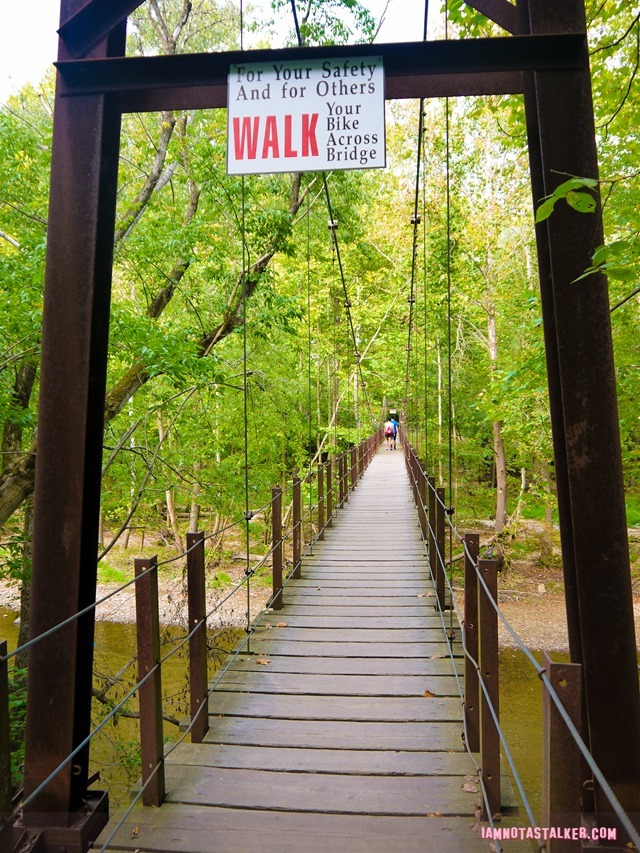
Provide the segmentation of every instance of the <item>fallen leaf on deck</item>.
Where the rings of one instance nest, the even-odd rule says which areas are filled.
[[[132,829],[130,837],[133,838],[134,838],[138,837],[139,833],[139,827],[137,826]]]
[[[288,623],[284,622],[280,622],[276,624],[276,627],[280,628],[287,627],[288,625]]]
[[[428,659],[438,659],[442,658],[442,655],[435,654],[437,655],[433,655]]]
[[[422,693],[423,697],[428,698],[435,698],[436,694],[433,693],[427,689]]]
[[[259,665],[266,665],[270,664],[271,661],[269,659],[261,658],[257,658],[255,662]]]
[[[427,813],[426,817],[442,817],[442,814],[439,812],[430,812],[432,813]]]
[[[475,785],[469,782],[465,782],[462,786],[462,790],[468,793],[477,793],[479,788]]]

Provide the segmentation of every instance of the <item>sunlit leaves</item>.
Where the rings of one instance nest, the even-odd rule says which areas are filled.
[[[561,183],[552,193],[544,199],[537,209],[535,221],[539,223],[549,218],[553,212],[557,203],[561,200],[565,200],[570,207],[581,213],[594,213],[598,201],[586,189],[595,190],[598,185],[597,181],[591,178],[573,177]]]

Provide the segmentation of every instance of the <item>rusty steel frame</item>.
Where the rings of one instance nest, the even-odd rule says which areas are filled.
[[[126,18],[143,0],[61,0],[43,331],[34,522],[31,632],[34,637],[95,601],[101,455],[121,112],[226,106],[226,68],[232,59],[291,58],[299,49],[238,54],[124,58]],[[590,264],[592,251],[602,239],[601,210],[589,218],[560,205],[550,220],[536,228],[572,660],[582,663],[587,741],[593,754],[626,810],[640,814],[640,708],[614,367],[606,280],[595,276],[578,288],[570,283]],[[534,203],[550,193],[567,172],[597,179],[598,173],[583,0],[465,0],[513,34],[510,38],[322,48],[325,57],[371,52],[385,57],[387,99],[524,92]],[[94,619],[92,612],[30,649],[24,793],[32,793],[89,733]],[[89,751],[86,747],[33,802],[24,816],[26,822],[65,825],[82,805],[87,785]],[[345,458],[338,457],[339,507],[344,503]]]

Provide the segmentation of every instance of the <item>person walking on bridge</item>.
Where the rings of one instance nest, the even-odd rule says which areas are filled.
[[[384,427],[384,432],[387,448],[386,446],[387,451],[392,450],[392,443],[394,439],[394,429],[392,421],[390,419],[385,422]]]
[[[392,441],[392,446],[395,450],[397,445],[396,445],[399,426],[399,422],[395,418],[393,415],[389,418],[393,428]]]

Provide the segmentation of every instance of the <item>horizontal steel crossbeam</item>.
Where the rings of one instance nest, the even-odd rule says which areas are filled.
[[[75,60],[56,63],[63,83],[62,94],[66,96],[112,94],[120,95],[122,112],[170,109],[227,107],[227,76],[231,64],[254,62],[279,62],[304,58],[337,60],[351,56],[383,56],[387,99],[517,93],[523,90],[522,71],[564,71],[578,68],[584,56],[585,34],[562,35],[520,36],[467,40],[331,46],[312,48],[265,49],[241,52],[186,54],[166,56]]]

